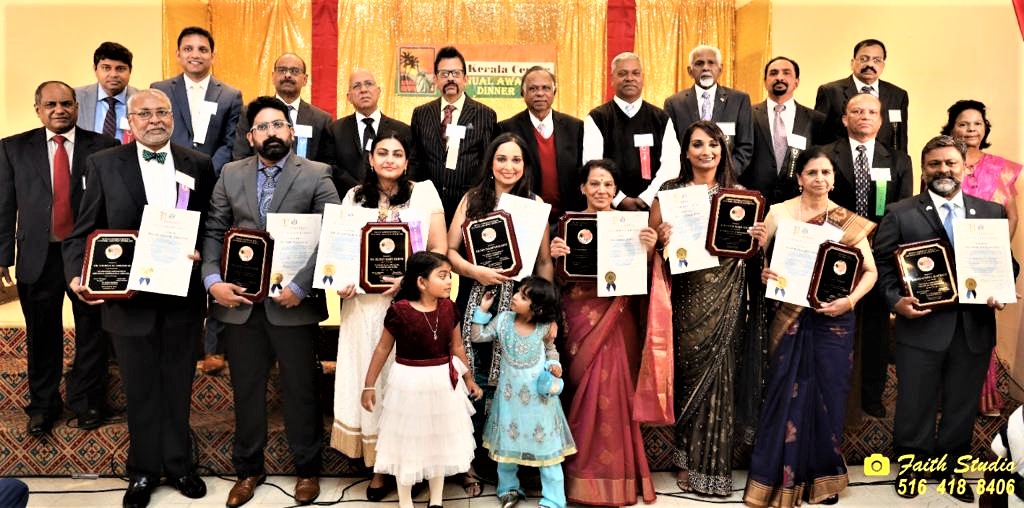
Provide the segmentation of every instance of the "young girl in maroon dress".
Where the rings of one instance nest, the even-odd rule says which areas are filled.
[[[445,256],[425,250],[410,256],[400,289],[386,315],[381,339],[374,351],[366,376],[361,402],[366,411],[371,411],[376,401],[374,386],[383,366],[393,347],[397,347],[395,361],[386,380],[377,441],[377,459],[373,471],[396,476],[400,508],[413,508],[411,486],[427,478],[430,490],[430,507],[441,507],[444,477],[467,471],[474,456],[475,444],[471,419],[474,410],[466,394],[478,399],[483,394],[466,367],[466,358],[459,327],[459,317],[450,298],[451,282],[451,264]]]

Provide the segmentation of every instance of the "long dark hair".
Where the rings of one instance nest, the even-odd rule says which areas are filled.
[[[727,137],[715,123],[710,121],[701,120],[691,124],[685,131],[681,143],[682,156],[679,179],[684,183],[691,183],[694,179],[694,173],[692,165],[687,156],[688,147],[694,132],[698,129],[702,130],[718,143],[721,148],[721,155],[715,175],[715,180],[721,188],[728,188],[735,187],[737,183],[736,176],[733,172],[731,156]]]
[[[479,177],[477,184],[467,192],[467,219],[475,219],[493,211],[497,205],[498,197],[495,187],[493,168],[495,154],[498,148],[505,143],[512,142],[518,145],[522,152],[524,168],[522,176],[509,192],[513,195],[528,198],[532,196],[532,175],[534,164],[526,143],[521,137],[512,133],[501,133],[488,146],[482,160]]]
[[[532,314],[531,323],[550,323],[555,321],[558,317],[561,307],[559,300],[559,295],[556,287],[550,282],[542,278],[534,276],[530,276],[523,279],[520,288],[524,296],[530,300],[530,310]]]
[[[354,193],[355,202],[367,208],[378,208],[380,199],[380,191],[379,178],[373,169],[365,171],[361,185]],[[389,201],[389,205],[400,205],[405,203],[410,199],[412,186],[406,170],[397,178],[397,192]],[[393,139],[400,143],[405,152],[408,163],[410,142],[405,137],[395,130],[386,130],[372,140],[370,153],[366,156],[369,158],[382,140]]]
[[[404,275],[399,289],[393,301],[405,300],[414,301],[418,301],[422,297],[418,284],[419,278],[427,279],[434,270],[444,265],[452,266],[447,256],[430,251],[421,251],[414,254],[408,258]]]
[[[991,131],[991,124],[987,117],[986,107],[984,103],[976,100],[960,100],[955,103],[947,110],[948,114],[948,118],[946,123],[941,130],[941,135],[953,136],[953,130],[958,116],[965,111],[973,109],[979,112],[982,118],[985,128],[985,133],[980,143],[979,148],[984,149],[992,146],[987,141]]]

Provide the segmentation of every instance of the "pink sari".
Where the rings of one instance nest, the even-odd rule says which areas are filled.
[[[567,499],[573,502],[592,505],[619,506],[636,504],[639,490],[645,503],[653,503],[656,497],[638,423],[633,420],[632,399],[643,340],[639,333],[635,308],[644,299],[631,297],[597,298],[595,284],[578,283],[566,286],[564,296],[566,350],[570,358],[566,379],[575,389],[568,417],[570,429],[577,444],[578,453],[567,458],[565,465],[565,482]]]

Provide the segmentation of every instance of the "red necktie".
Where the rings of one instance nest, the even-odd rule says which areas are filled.
[[[62,240],[71,234],[73,227],[73,216],[71,206],[70,164],[67,150],[64,145],[65,139],[62,135],[55,135],[52,139],[57,145],[53,161],[53,183],[52,230],[54,235],[58,240]]]
[[[447,142],[447,127],[451,124],[453,117],[453,111],[456,109],[453,105],[449,104],[444,107],[444,115],[441,126],[441,130],[442,138]]]

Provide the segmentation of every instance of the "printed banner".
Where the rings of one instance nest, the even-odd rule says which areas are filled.
[[[465,57],[468,76],[466,94],[476,99],[487,98],[520,98],[519,86],[522,75],[531,67],[540,66],[555,73],[556,50],[554,46],[540,45],[503,45],[481,44],[477,45],[460,45],[459,49]],[[438,92],[435,87],[433,69],[436,53],[444,45],[408,44],[399,46],[397,66],[398,70],[394,93],[400,96],[436,96]]]

